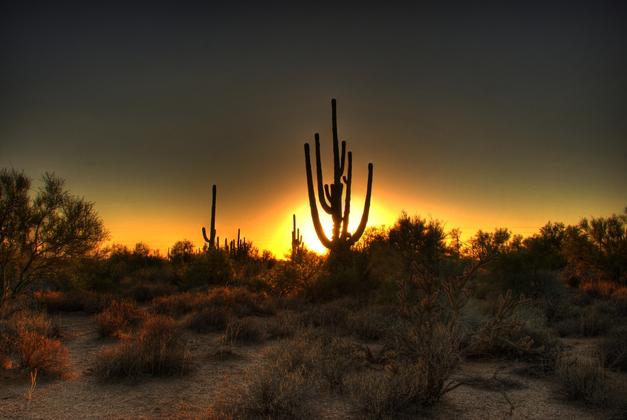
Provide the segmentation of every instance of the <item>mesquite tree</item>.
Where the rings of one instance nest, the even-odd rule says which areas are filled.
[[[336,100],[332,99],[333,170],[333,184],[323,184],[319,134],[315,133],[317,180],[318,199],[323,210],[331,215],[333,222],[332,237],[328,238],[322,227],[318,211],[314,189],[311,165],[309,143],[304,144],[307,182],[310,208],[315,231],[322,244],[333,252],[337,252],[349,248],[359,240],[365,230],[369,213],[371,198],[373,167],[372,163],[368,163],[368,176],[367,189],[364,208],[359,226],[352,234],[348,232],[349,221],[352,177],[352,153],[348,150],[348,163],[346,167],[346,141],[341,141],[341,153],[339,146],[336,111]]]
[[[91,203],[72,195],[63,189],[63,180],[51,174],[45,174],[42,179],[43,185],[34,197],[30,196],[31,180],[20,171],[1,169],[0,174],[0,272],[2,283],[0,302],[0,308],[10,299],[26,289],[34,281],[44,279],[66,264],[70,259],[83,256],[96,249],[98,245],[107,235],[102,222]]]

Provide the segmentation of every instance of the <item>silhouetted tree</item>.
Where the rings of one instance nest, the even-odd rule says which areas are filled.
[[[0,174],[0,273],[2,277],[2,294],[0,302],[0,308],[11,298],[23,291],[34,281],[51,274],[70,259],[83,256],[94,250],[107,234],[93,204],[75,196],[64,190],[64,181],[52,174],[46,173],[42,178],[43,185],[33,198],[30,194],[31,180],[20,171],[1,169]]]
[[[182,240],[175,243],[170,250],[169,255],[170,260],[175,264],[186,264],[190,262],[194,254],[194,246],[192,242],[188,240]]]

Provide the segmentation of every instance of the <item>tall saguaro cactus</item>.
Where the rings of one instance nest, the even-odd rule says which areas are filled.
[[[315,133],[317,184],[318,199],[323,210],[332,216],[333,224],[332,237],[328,238],[321,225],[313,183],[313,179],[310,158],[310,150],[308,142],[304,144],[306,174],[310,208],[315,230],[322,244],[333,252],[348,248],[357,242],[362,235],[366,227],[369,213],[371,199],[373,168],[372,162],[368,164],[368,174],[367,189],[364,208],[359,226],[352,234],[348,232],[349,221],[352,177],[352,153],[348,150],[348,164],[346,168],[346,141],[341,141],[341,152],[340,152],[337,128],[336,105],[336,100],[332,99],[331,103],[332,107],[333,165],[333,184],[323,184],[322,167],[321,163],[319,134]],[[341,202],[344,196],[344,203]]]
[[[297,215],[293,214],[293,229],[291,235],[291,243],[292,249],[291,254],[293,260],[296,255],[302,249],[303,245],[302,235],[300,233],[300,229],[296,227],[296,216]]]
[[[202,233],[205,241],[209,244],[209,248],[214,249],[216,246],[216,242],[215,240],[216,236],[215,221],[216,199],[216,186],[215,183],[212,187],[212,201],[211,212],[210,231],[210,235],[208,238],[205,227],[202,227]],[[219,246],[219,242],[217,245]]]

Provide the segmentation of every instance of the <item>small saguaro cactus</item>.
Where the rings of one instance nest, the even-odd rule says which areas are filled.
[[[303,245],[302,235],[300,233],[300,229],[296,227],[296,216],[297,215],[293,214],[293,229],[291,235],[292,258],[293,257],[294,257],[302,247]]]
[[[212,249],[216,247],[216,242],[215,240],[216,236],[215,221],[216,199],[216,186],[215,183],[212,187],[212,200],[211,213],[210,230],[210,234],[208,238],[205,227],[202,227],[202,232],[204,240],[209,244],[209,248]],[[219,243],[217,243],[217,247],[219,247]]]
[[[339,146],[336,111],[336,100],[332,99],[331,103],[332,107],[333,165],[333,184],[323,184],[319,134],[315,133],[316,162],[317,172],[317,189],[319,202],[323,210],[332,216],[333,224],[332,237],[328,238],[322,227],[317,206],[310,160],[310,151],[308,142],[304,145],[307,182],[309,201],[312,219],[316,233],[322,244],[333,253],[344,249],[348,249],[360,239],[367,225],[371,199],[373,168],[372,162],[368,164],[368,177],[364,208],[358,228],[352,234],[348,232],[349,221],[352,177],[352,153],[348,150],[348,164],[346,168],[346,141],[341,141],[341,154]],[[342,201],[344,195],[344,207]]]

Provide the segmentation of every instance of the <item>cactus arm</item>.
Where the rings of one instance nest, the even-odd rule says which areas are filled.
[[[216,186],[217,185],[213,184],[212,189],[212,201],[211,214],[210,237],[210,247],[215,247],[215,239],[216,233],[215,224],[216,202]]]
[[[351,191],[352,179],[352,153],[348,151],[348,167],[347,176],[342,177],[346,186],[345,203],[344,210],[344,214],[342,224],[343,224],[342,233],[342,238],[345,239],[349,237],[348,230],[350,210]]]
[[[348,242],[351,245],[357,242],[360,238],[364,232],[367,224],[370,207],[371,199],[372,185],[373,171],[373,167],[372,163],[369,163],[368,168],[368,179],[366,196],[365,201],[364,208],[359,226],[356,230],[351,236]]]
[[[338,141],[337,126],[336,101],[333,97],[332,102],[332,133],[333,137],[334,175],[334,184],[339,184],[341,175],[340,168],[340,161]]]
[[[322,167],[320,153],[320,147],[319,134],[315,133],[316,160],[317,174],[317,179],[318,195],[320,203],[324,211],[330,214],[332,210],[332,201],[330,197],[331,196],[327,196],[329,203],[325,200],[325,196],[323,188],[323,182]]]
[[[345,170],[346,147],[346,141],[343,140],[341,143],[341,158],[340,171],[340,175],[343,175]]]
[[[313,185],[313,181],[310,158],[309,144],[305,143],[304,147],[305,153],[305,158],[307,182],[309,201],[312,219],[316,233],[322,244],[326,247],[330,249],[332,244],[326,235],[322,227],[317,207],[316,199]]]
[[[202,233],[204,240],[208,243],[210,243],[210,239],[207,236],[205,227],[202,227]]]
[[[332,194],[329,189],[329,184],[325,184],[324,187],[324,192],[327,199],[328,199],[332,207],[333,203]]]

